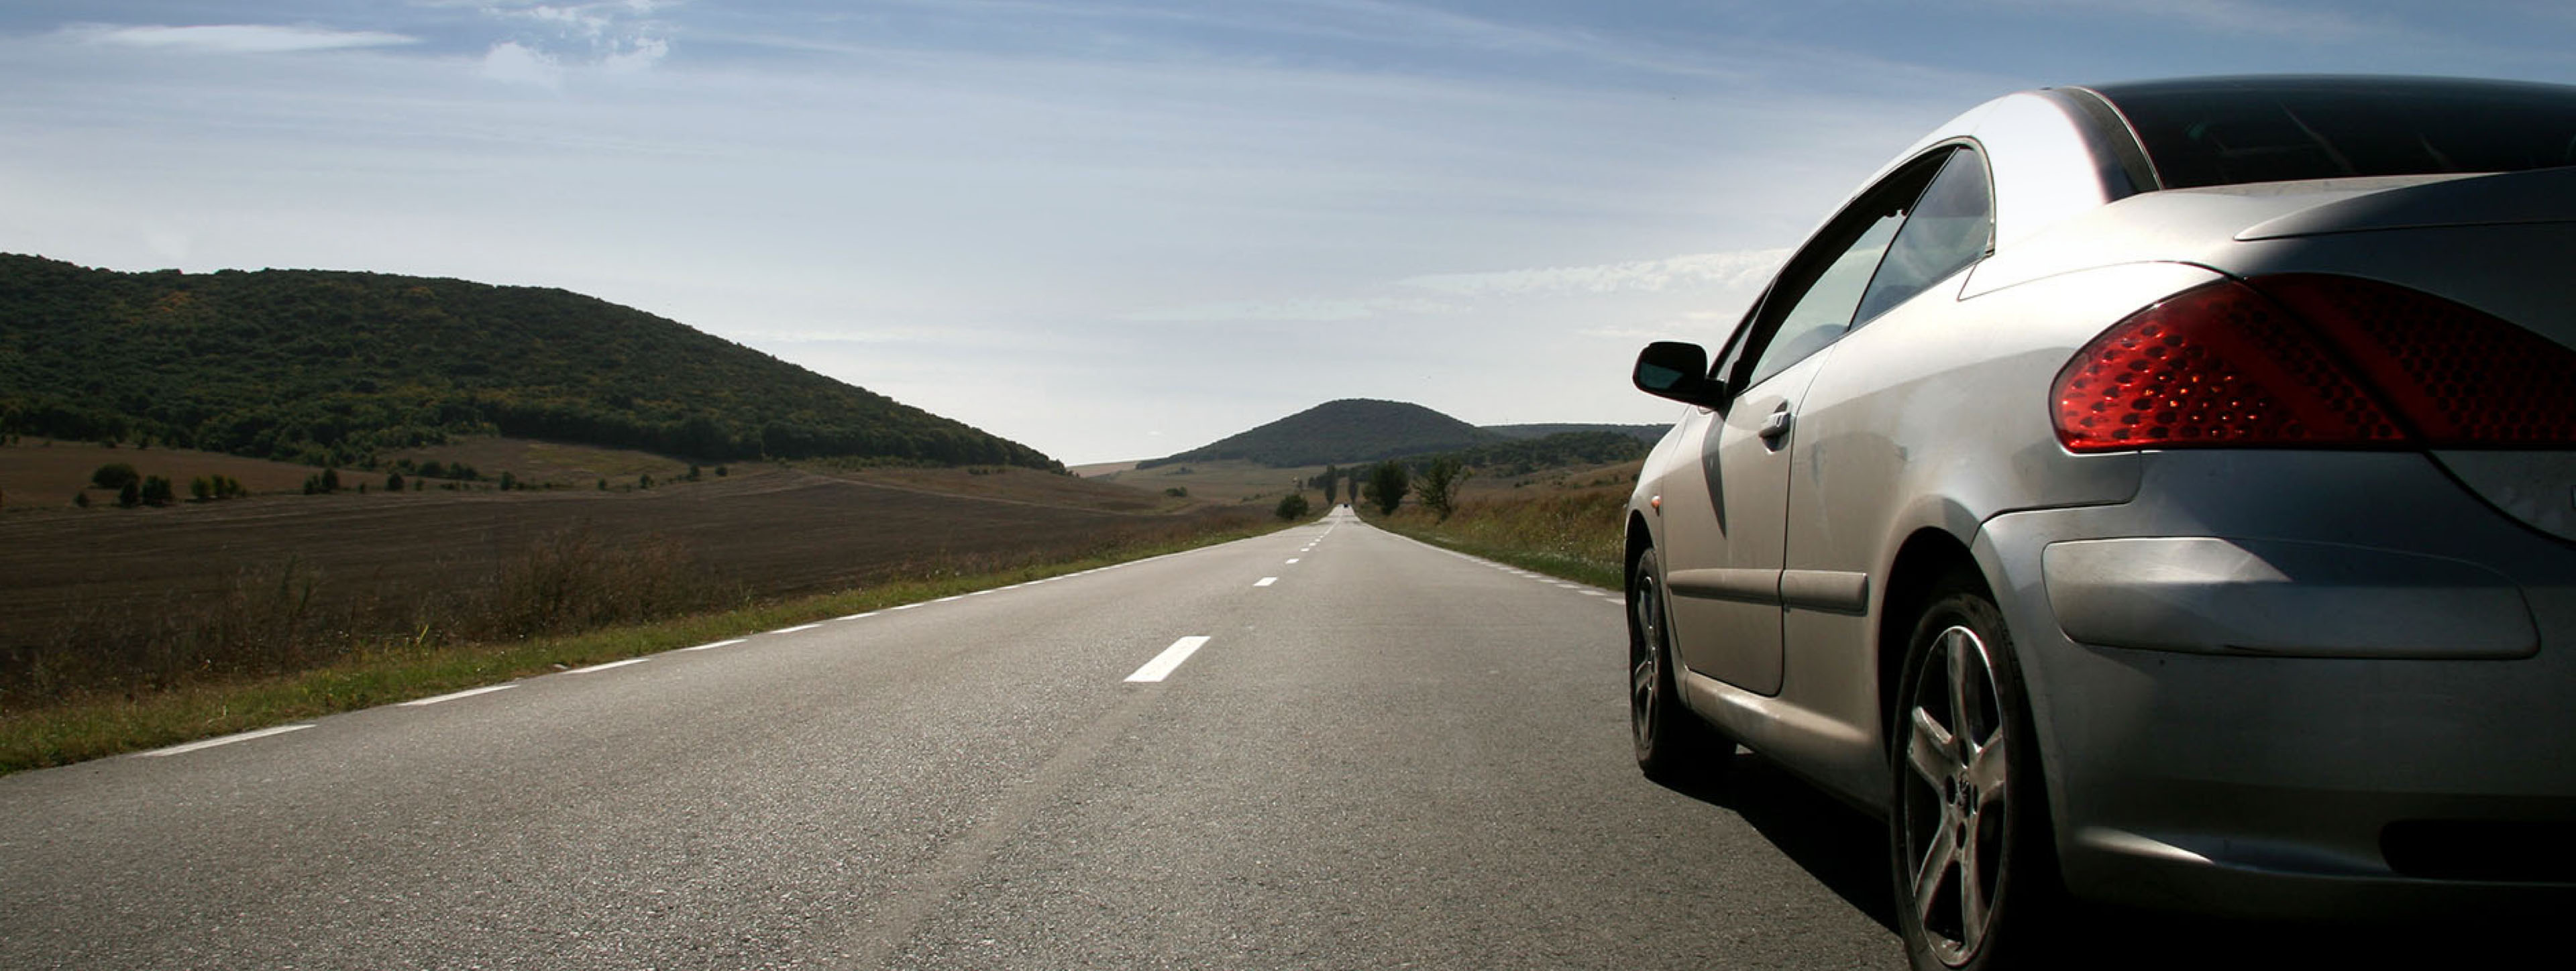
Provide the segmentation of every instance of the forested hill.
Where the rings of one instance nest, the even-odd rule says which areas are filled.
[[[1329,402],[1184,453],[1139,464],[1146,467],[1192,460],[1242,459],[1276,467],[1359,462],[1464,448],[1496,439],[1463,421],[1417,404],[1367,399],[1346,399]]]
[[[150,438],[173,445],[322,464],[364,465],[375,452],[482,432],[637,449],[702,461],[849,456],[952,464],[1006,464],[1059,470],[1055,460],[1028,448],[650,314],[566,291],[370,273],[287,270],[123,273],[0,253],[0,430],[73,439]]]

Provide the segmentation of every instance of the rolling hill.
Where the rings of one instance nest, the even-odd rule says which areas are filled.
[[[1369,399],[1346,399],[1329,402],[1189,451],[1136,464],[1142,469],[1193,461],[1241,460],[1276,468],[1359,463],[1444,453],[1453,453],[1472,466],[1529,469],[1549,466],[1623,461],[1639,457],[1668,426],[1600,424],[1538,424],[1479,427],[1417,404]]]
[[[1204,446],[1140,464],[1140,468],[1194,461],[1241,459],[1275,467],[1364,462],[1394,457],[1463,448],[1491,440],[1472,425],[1418,404],[1368,399],[1345,399],[1325,403]]]
[[[453,435],[492,434],[640,450],[710,462],[758,458],[852,457],[953,465],[1009,465],[1061,470],[1043,453],[642,311],[566,291],[370,273],[294,270],[122,273],[35,257],[0,254],[0,432],[86,440],[149,439],[175,446],[315,464],[365,466],[382,452],[445,441]]]

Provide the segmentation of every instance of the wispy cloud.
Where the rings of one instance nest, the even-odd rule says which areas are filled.
[[[2162,20],[2185,22],[2209,32],[2238,36],[2250,35],[2285,38],[2307,42],[2344,42],[2365,38],[2407,33],[2403,27],[2362,17],[2336,6],[2279,3],[2262,0],[2174,0],[2143,6],[2121,0],[1996,0],[1999,6],[2061,13],[2090,19],[2105,16],[2153,17]]]
[[[77,24],[62,29],[64,34],[86,43],[137,48],[247,54],[278,53],[394,46],[416,43],[418,38],[387,32],[338,30],[318,27],[247,24],[181,26]]]
[[[1784,248],[1696,254],[1653,260],[1596,265],[1421,276],[1398,281],[1399,285],[1459,296],[1557,296],[1627,292],[1657,292],[1685,287],[1746,285],[1759,282],[1788,254]]]
[[[596,66],[612,72],[629,73],[650,69],[671,53],[673,24],[657,15],[672,4],[646,0],[607,0],[585,3],[480,3],[483,14],[514,26],[514,38],[494,45],[485,57],[484,75],[558,86],[566,68]]]

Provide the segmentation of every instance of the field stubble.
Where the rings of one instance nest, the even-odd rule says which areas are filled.
[[[799,471],[768,471],[633,493],[583,491],[294,496],[99,513],[15,515],[0,524],[0,669],[0,714],[308,670],[368,656],[553,635],[905,581],[928,581],[1102,555],[1250,525],[1251,515],[1234,509],[1155,515],[996,497],[967,497]]]

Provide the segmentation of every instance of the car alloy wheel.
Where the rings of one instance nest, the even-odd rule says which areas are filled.
[[[1897,779],[1891,826],[1901,928],[1917,968],[2000,968],[2038,947],[2033,915],[2049,896],[2047,838],[2034,767],[2015,763],[2036,756],[2026,741],[2023,689],[1999,612],[1982,592],[1955,588],[1925,611],[1911,640],[1894,711],[1892,757]]]
[[[1636,760],[1642,772],[1653,780],[1672,783],[1711,779],[1726,770],[1734,746],[1680,702],[1670,637],[1666,595],[1661,582],[1660,561],[1650,549],[1636,559],[1626,588],[1629,613],[1629,699]]]

